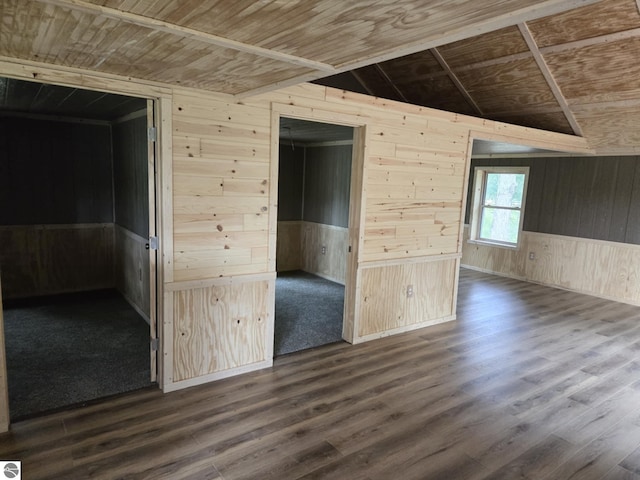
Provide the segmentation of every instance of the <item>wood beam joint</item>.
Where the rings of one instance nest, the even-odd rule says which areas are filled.
[[[42,3],[62,8],[86,13],[128,23],[157,31],[162,32],[224,48],[271,59],[314,70],[323,73],[316,76],[339,73],[336,68],[328,64],[249,44],[164,21],[88,2],[84,0],[35,0]]]
[[[528,47],[533,55],[534,59],[546,81],[555,98],[563,112],[568,122],[576,135],[583,136],[582,130],[570,108],[568,103],[542,55],[537,44],[534,39],[529,28],[526,24],[522,23],[517,25],[520,32]]]

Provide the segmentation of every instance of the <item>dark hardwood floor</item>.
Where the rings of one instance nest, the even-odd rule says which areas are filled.
[[[165,395],[150,389],[80,409],[17,423],[10,433],[0,436],[0,460],[22,460],[25,479],[116,479],[403,479],[567,479],[640,480],[640,308],[632,306],[462,269],[457,321],[355,346],[335,344],[278,358],[273,368]]]

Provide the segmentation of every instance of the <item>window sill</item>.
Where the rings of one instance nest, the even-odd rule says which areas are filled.
[[[509,244],[497,242],[493,242],[485,240],[472,239],[468,239],[466,243],[493,247],[502,248],[510,250],[516,250],[519,248],[519,244]]]

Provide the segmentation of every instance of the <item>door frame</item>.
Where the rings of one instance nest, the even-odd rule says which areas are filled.
[[[359,254],[363,246],[365,192],[363,188],[363,180],[365,173],[366,140],[369,130],[368,125],[362,118],[351,115],[337,115],[336,113],[313,109],[301,109],[291,105],[273,103],[271,123],[271,173],[269,234],[269,271],[276,273],[277,211],[278,196],[279,150],[280,143],[279,139],[280,121],[281,117],[352,127],[354,130],[351,169],[348,232],[349,243],[347,255],[347,266],[345,278],[345,297],[343,315],[342,339],[353,344],[359,318],[359,287],[360,283]],[[268,341],[273,347],[274,337],[275,314],[272,307],[272,320]],[[275,289],[271,291],[275,300]],[[273,350],[269,356],[273,359]]]
[[[164,283],[172,281],[173,248],[172,229],[172,155],[171,128],[172,90],[163,86],[142,84],[112,76],[96,74],[76,69],[27,61],[14,61],[1,59],[0,64],[0,76],[27,81],[143,98],[152,103],[154,107],[151,114],[156,133],[154,148],[149,150],[149,163],[152,156],[155,169],[149,169],[149,235],[154,232],[158,239],[158,247],[154,255],[150,255],[150,340],[153,333],[157,339],[157,350],[154,355],[150,352],[150,364],[153,377],[154,359],[157,385],[163,390],[165,382],[163,365],[170,357],[166,351],[165,337],[163,333],[165,304]],[[0,433],[8,431],[10,426],[2,296],[0,290]],[[148,122],[149,124],[149,108],[147,108]],[[154,225],[151,231],[152,217]]]

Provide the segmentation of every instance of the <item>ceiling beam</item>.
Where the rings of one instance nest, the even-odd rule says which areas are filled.
[[[392,89],[399,97],[402,101],[406,103],[410,103],[405,96],[391,79],[389,76],[380,64],[374,64],[375,68]]]
[[[534,4],[514,10],[505,9],[503,14],[466,24],[447,30],[431,32],[416,42],[410,42],[398,47],[391,48],[383,52],[354,61],[335,66],[336,74],[397,58],[444,45],[528,21],[563,12],[599,2],[600,0],[544,0]],[[259,94],[319,78],[318,74],[310,73],[293,77],[289,79],[276,84],[263,86],[235,95],[241,98]]]
[[[332,65],[245,43],[156,19],[95,4],[82,0],[35,0],[41,3],[100,16],[150,29],[209,44],[275,60],[315,70],[317,78],[331,74],[340,73]]]
[[[479,116],[484,116],[482,109],[478,105],[452,69],[436,47],[430,50],[438,62],[448,75],[451,80],[455,85],[466,100],[468,104],[472,107]]]
[[[354,71],[349,72],[364,89],[368,94],[372,96],[376,96],[371,89],[364,80],[362,76],[358,71],[354,70]]]
[[[539,68],[571,127],[576,135],[583,136],[582,130],[579,125],[573,113],[569,107],[568,103],[542,55],[527,25],[521,22],[518,27],[522,36],[527,44]]]
[[[408,43],[360,60],[335,66],[341,72],[408,55],[465,39],[525,22],[560,13],[599,2],[600,0],[545,0],[514,10],[509,10],[507,5],[503,14],[463,24],[447,30],[428,33],[418,41]]]

